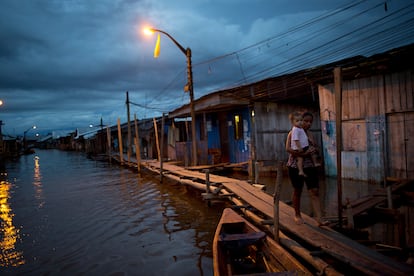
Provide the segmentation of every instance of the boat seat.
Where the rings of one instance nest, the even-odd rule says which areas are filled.
[[[247,246],[255,244],[262,240],[266,237],[266,233],[261,231],[258,232],[246,233],[229,234],[223,233],[220,235],[219,242],[225,246],[226,248],[233,249],[247,247]]]

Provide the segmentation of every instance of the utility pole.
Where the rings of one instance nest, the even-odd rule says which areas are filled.
[[[192,120],[191,124],[192,132],[192,165],[194,166],[198,165],[197,154],[197,150],[196,127],[196,120],[194,106],[193,78],[192,72],[192,68],[191,55],[192,57],[191,49],[187,47],[186,49],[174,39],[171,35],[164,31],[158,29],[150,28],[149,29],[145,29],[151,33],[156,32],[162,33],[167,36],[180,50],[186,57],[187,61],[187,75],[188,83],[185,85],[184,90],[185,92],[189,92],[190,102],[190,115]],[[156,49],[160,46],[157,41]],[[154,57],[158,57],[158,53],[156,56],[154,51]]]
[[[188,87],[190,99],[190,113],[192,121],[191,123],[192,139],[192,163],[193,167],[198,165],[197,154],[197,149],[196,128],[196,121],[194,105],[194,101],[193,82],[192,70],[191,55],[191,49],[187,47],[186,51],[187,63]]]

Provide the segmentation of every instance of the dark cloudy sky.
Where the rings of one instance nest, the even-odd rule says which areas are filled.
[[[0,98],[4,103],[0,108],[0,118],[3,122],[3,133],[14,136],[20,135],[34,124],[38,127],[36,131],[44,133],[54,130],[72,130],[98,124],[102,118],[104,124],[114,125],[119,117],[122,122],[126,122],[125,92],[129,90],[132,117],[135,113],[139,119],[159,116],[189,102],[189,97],[183,90],[186,81],[186,58],[166,36],[161,36],[161,53],[158,59],[152,58],[156,35],[150,37],[143,35],[142,28],[149,26],[163,30],[172,35],[182,46],[191,48],[193,53],[194,89],[195,98],[219,90],[240,85],[357,55],[370,55],[412,43],[414,39],[414,1],[394,0],[390,1],[310,0],[126,0],[0,0]]]

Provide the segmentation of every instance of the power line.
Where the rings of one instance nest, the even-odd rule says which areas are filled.
[[[373,4],[369,1],[361,0],[343,6],[300,24],[266,39],[233,52],[193,64],[194,73],[199,73],[195,70],[208,64],[208,74],[212,71],[211,67],[213,63],[217,65],[215,71],[220,71],[219,62],[232,62],[231,66],[238,66],[241,73],[241,78],[231,82],[221,76],[221,81],[216,81],[209,86],[207,93],[211,93],[214,89],[219,90],[226,89],[222,86],[232,87],[263,79],[272,76],[285,74],[325,63],[324,64],[357,54],[366,53],[374,53],[379,50],[384,51],[399,43],[412,41],[414,37],[413,20],[413,13],[414,3],[410,3],[393,12],[390,6],[383,10],[384,2],[382,1]],[[386,16],[374,17],[363,25],[357,25],[352,29],[335,35],[340,28],[346,27],[349,22],[354,22],[373,11],[384,12]],[[180,71],[157,96],[149,102],[152,103],[167,93],[169,89],[184,72]],[[336,19],[332,24],[324,25],[319,25],[333,19]],[[289,38],[288,43],[283,43],[283,38]],[[303,52],[297,51],[300,47],[304,48]],[[293,36],[300,33],[300,37]],[[357,34],[360,38],[353,38]],[[141,107],[148,108],[148,104]]]

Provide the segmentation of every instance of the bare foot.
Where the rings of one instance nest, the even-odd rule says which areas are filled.
[[[298,225],[304,224],[304,219],[303,221],[302,217],[296,216],[294,218],[295,223]]]
[[[321,220],[317,220],[318,224],[319,227],[324,226],[325,226],[329,225],[329,221],[327,221],[320,219]]]
[[[303,172],[299,172],[298,175],[303,177],[307,177],[307,175]]]

